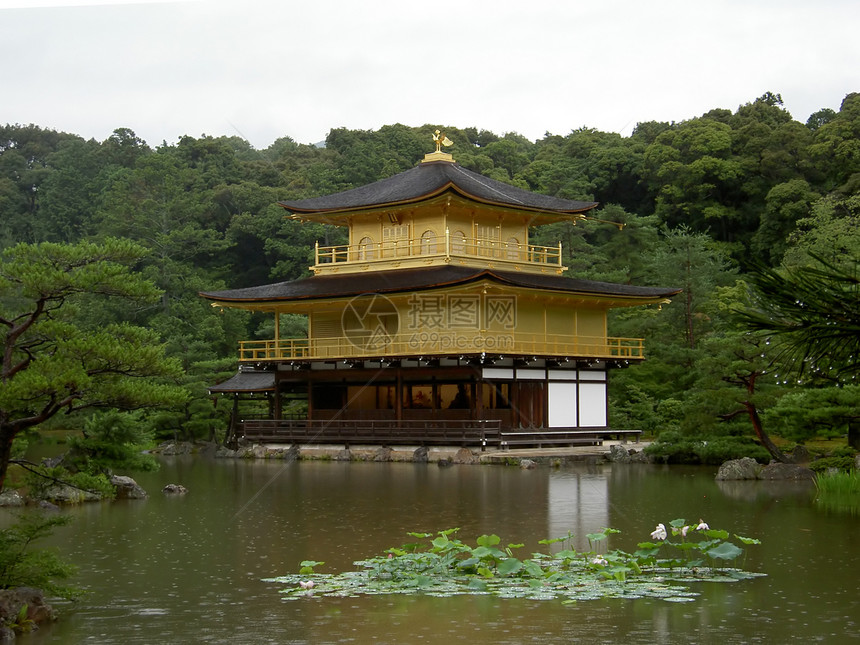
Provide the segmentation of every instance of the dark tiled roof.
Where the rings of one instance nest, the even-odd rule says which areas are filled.
[[[573,201],[530,192],[483,176],[450,162],[438,161],[425,163],[391,177],[357,188],[334,194],[302,200],[278,202],[287,210],[299,214],[326,213],[415,202],[451,190],[482,202],[525,210],[565,214],[585,212],[597,206],[597,202]]]
[[[511,286],[601,296],[614,296],[649,299],[670,297],[678,293],[679,289],[656,287],[643,287],[577,279],[555,275],[535,274],[445,265],[433,267],[379,271],[369,275],[365,273],[333,274],[322,275],[290,281],[240,289],[200,293],[204,298],[224,302],[259,302],[308,300],[339,297],[349,297],[366,293],[395,293],[458,285],[484,279]]]
[[[271,372],[263,372],[241,371],[229,379],[217,385],[212,386],[208,389],[210,393],[245,393],[271,391],[275,390],[274,383],[274,374]]]

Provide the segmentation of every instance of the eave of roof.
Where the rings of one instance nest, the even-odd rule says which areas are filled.
[[[530,212],[553,213],[560,215],[584,213],[596,207],[598,203],[563,199],[531,192],[481,175],[463,168],[455,163],[440,161],[420,164],[413,168],[388,178],[363,186],[334,194],[297,201],[282,201],[278,204],[293,213],[303,215],[330,215],[366,209],[392,207],[428,200],[447,191],[452,191],[466,198],[488,204]]]
[[[351,297],[368,293],[390,294],[455,286],[481,280],[487,280],[512,287],[561,292],[569,294],[649,300],[669,298],[679,293],[681,289],[658,287],[643,287],[578,279],[555,275],[535,274],[447,265],[434,267],[390,270],[374,273],[371,287],[366,274],[362,273],[320,275],[296,280],[240,289],[199,293],[203,298],[226,304],[269,303]]]
[[[274,374],[271,372],[258,372],[240,371],[235,375],[221,383],[208,388],[210,393],[250,393],[274,391],[275,387]]]

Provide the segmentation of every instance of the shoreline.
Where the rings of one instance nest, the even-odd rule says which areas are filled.
[[[596,446],[584,446],[480,450],[455,446],[422,447],[417,445],[392,447],[375,445],[357,445],[346,447],[340,444],[252,444],[233,450],[209,444],[201,450],[198,445],[169,442],[158,447],[155,452],[163,456],[175,456],[195,453],[216,458],[344,461],[436,463],[440,465],[467,464],[487,464],[520,465],[524,462],[553,465],[571,462],[609,463],[624,462],[650,462],[642,450],[651,442],[629,442],[622,440],[610,440]]]

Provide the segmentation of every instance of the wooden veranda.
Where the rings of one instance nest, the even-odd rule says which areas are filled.
[[[633,436],[638,442],[640,430],[558,428],[526,431],[502,430],[500,420],[426,420],[350,419],[319,420],[301,419],[249,419],[239,423],[237,438],[252,443],[307,444],[360,445],[394,445],[478,447],[482,450],[516,447],[529,447],[601,445],[604,439],[612,436],[621,437]]]

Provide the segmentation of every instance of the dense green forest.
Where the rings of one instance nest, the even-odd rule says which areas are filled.
[[[432,148],[431,133],[440,127],[455,144],[451,151],[461,166],[529,190],[566,198],[599,201],[597,218],[626,224],[623,229],[598,221],[549,225],[533,231],[535,244],[562,243],[570,275],[589,279],[684,288],[683,294],[661,309],[619,310],[611,321],[613,336],[646,337],[647,362],[612,374],[612,425],[695,436],[752,436],[751,410],[768,432],[798,443],[816,435],[839,436],[858,413],[860,390],[855,373],[786,365],[764,337],[751,335],[735,311],[751,306],[747,277],[762,269],[790,270],[828,262],[856,275],[860,250],[860,92],[847,95],[838,111],[823,108],[803,124],[792,119],[777,94],[768,93],[734,110],[716,109],[689,121],[639,123],[629,137],[584,128],[532,142],[515,133],[499,134],[472,127],[387,125],[376,131],[332,129],[323,146],[301,145],[286,136],[260,151],[237,137],[183,136],[176,144],[151,146],[123,127],[101,142],[32,125],[0,126],[0,250],[22,242],[71,244],[127,237],[145,250],[133,268],[162,292],[156,300],[132,303],[82,299],[74,315],[91,326],[128,323],[153,331],[181,369],[181,384],[189,394],[182,403],[148,417],[156,437],[205,438],[224,431],[227,405],[214,406],[205,388],[235,371],[237,340],[271,337],[273,321],[237,311],[215,312],[197,292],[240,287],[307,276],[315,244],[345,243],[345,230],[288,220],[276,201],[316,196],[359,186],[411,168]]]

